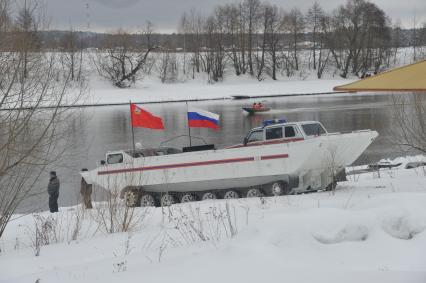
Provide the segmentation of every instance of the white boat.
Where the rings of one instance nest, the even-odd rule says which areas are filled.
[[[125,198],[128,205],[169,205],[175,202],[181,202],[219,198],[251,197],[265,195],[279,195],[325,189],[338,180],[345,167],[353,163],[379,134],[374,131],[366,130],[347,133],[328,133],[320,122],[312,121],[276,123],[252,129],[241,144],[222,149],[216,149],[211,145],[183,148],[183,150],[165,147],[135,150],[121,150],[107,153],[105,162],[99,167],[93,170],[81,173],[87,183],[100,186]]]

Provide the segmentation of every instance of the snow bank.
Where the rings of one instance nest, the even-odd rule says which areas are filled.
[[[381,221],[383,230],[391,236],[399,239],[403,239],[407,240],[411,239],[418,234],[422,233],[426,228],[426,219],[425,215],[419,214],[417,209],[411,212],[404,209],[397,209],[387,213],[383,215]]]
[[[35,256],[32,242],[34,227],[34,215],[23,216],[10,223],[0,243],[0,282],[58,282],[184,282],[274,282],[278,281],[301,282],[426,282],[426,173],[422,168],[402,169],[388,170],[394,173],[377,175],[370,173],[361,174],[355,179],[340,183],[334,195],[326,192],[258,199],[219,200],[177,205],[167,208],[137,208],[136,213],[144,220],[130,233],[107,234],[96,220],[96,210],[88,211],[82,216],[78,207],[64,208],[57,214],[42,213],[36,217],[50,218],[56,223],[58,240],[41,247],[39,256]],[[79,232],[74,241],[72,232],[79,214],[81,225]]]
[[[79,104],[114,104],[127,103],[131,101],[139,103],[191,100],[230,99],[233,95],[266,96],[305,94],[333,92],[333,87],[354,81],[353,80],[335,79],[325,79],[321,80],[317,79],[273,81],[272,80],[262,81],[246,77],[233,77],[219,83],[211,84],[201,80],[188,81],[180,83],[167,84],[163,84],[157,80],[150,78],[138,82],[131,88],[120,89],[101,79],[97,75],[92,75],[90,79],[88,92],[86,97]]]
[[[314,233],[313,237],[321,243],[326,244],[332,244],[339,243],[347,241],[364,241],[368,238],[369,232],[369,228],[361,223],[346,223],[342,226],[337,228],[330,231],[326,231],[318,232]]]
[[[261,97],[266,96],[280,96],[300,94],[331,93],[336,86],[350,83],[359,79],[351,74],[348,79],[344,79],[339,76],[339,70],[331,66],[324,73],[322,79],[317,79],[316,71],[310,69],[308,60],[309,54],[302,54],[306,51],[302,51],[300,66],[300,71],[296,72],[294,76],[288,77],[278,72],[277,80],[273,80],[267,75],[260,81],[248,74],[237,76],[232,67],[226,68],[223,80],[215,83],[208,83],[207,73],[202,72],[193,74],[189,72],[179,74],[174,83],[161,83],[158,70],[154,67],[148,75],[146,74],[129,88],[120,89],[101,77],[91,62],[90,54],[86,54],[84,68],[88,83],[88,94],[77,103],[86,105],[119,104],[124,104],[130,101],[141,103],[171,101],[194,100],[228,99],[235,95],[241,95]],[[411,63],[411,50],[406,48],[399,50],[397,60],[392,63],[396,66]],[[328,95],[370,95],[365,93],[350,94],[334,93]],[[178,63],[183,64],[183,54],[177,54]],[[75,94],[70,93],[66,101],[74,101]],[[153,56],[162,56],[158,53]]]

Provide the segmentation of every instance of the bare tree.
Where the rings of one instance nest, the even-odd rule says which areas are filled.
[[[291,39],[290,43],[292,52],[291,56],[294,63],[294,68],[296,71],[299,70],[299,60],[298,56],[299,46],[298,46],[303,37],[304,27],[305,24],[303,15],[298,8],[293,8],[290,12],[285,15],[284,20],[285,24],[286,32],[290,35]]]
[[[8,0],[0,0],[0,35],[3,40],[0,40],[1,45],[0,47],[2,51],[8,51],[10,46],[10,42],[9,37],[10,33],[11,21],[12,20],[10,16],[10,1]]]
[[[411,43],[413,50],[413,61],[415,62],[417,59],[417,50],[418,40],[417,23],[416,15],[414,12],[413,19],[413,26],[412,30]]]
[[[57,73],[62,71],[55,66],[56,59],[54,55],[46,55],[39,59],[28,69],[25,78],[20,77],[24,68],[24,59],[22,53],[16,53],[0,56],[1,68],[2,86],[0,96],[0,226],[0,238],[13,214],[22,202],[38,193],[33,187],[48,167],[59,159],[67,148],[67,138],[70,131],[68,120],[71,115],[65,119],[64,115],[69,108],[60,108],[65,101],[65,95],[70,86],[70,76],[63,76],[58,80]],[[73,104],[68,98],[66,103]]]
[[[331,55],[331,51],[328,47],[327,49],[327,44],[329,36],[328,35],[330,28],[330,17],[323,15],[320,19],[320,28],[321,32],[319,33],[318,40],[318,44],[317,48],[318,52],[318,61],[316,65],[317,67],[317,75],[318,79],[322,79],[321,78],[325,69],[328,64],[330,53]]]
[[[45,17],[43,13],[42,8],[38,2],[31,0],[25,0],[17,3],[22,6],[18,8],[17,14],[14,25],[14,50],[21,52],[23,61],[22,77],[26,78],[31,58],[35,56],[34,52],[40,51],[41,44],[41,40],[38,32],[40,28],[46,28]]]
[[[226,54],[233,66],[237,76],[246,73],[247,69],[247,49],[249,49],[249,57],[252,56],[251,38],[249,26],[252,25],[249,13],[251,8],[247,7],[248,2],[237,4],[232,4],[220,6],[216,9],[216,18],[220,19],[224,36],[223,40]],[[249,66],[251,59],[249,59]]]
[[[327,148],[326,152],[324,156],[325,158],[324,162],[326,167],[325,174],[326,179],[331,183],[327,186],[327,190],[331,191],[333,195],[334,195],[338,179],[337,177],[339,172],[342,169],[340,165],[339,167],[340,162],[339,161],[340,157],[337,154],[338,150],[337,145],[333,144],[330,144]]]
[[[205,20],[195,9],[191,9],[189,13],[184,13],[182,17],[181,24],[182,31],[184,35],[184,57],[186,63],[186,53],[190,51],[190,62],[192,69],[192,78],[195,79],[195,73],[199,73],[201,70],[201,55],[203,40],[203,31],[205,24]]]
[[[208,18],[205,24],[206,47],[207,49],[203,54],[203,59],[204,69],[209,77],[209,82],[217,82],[223,79],[224,72],[226,65],[223,28],[222,16],[223,15],[218,8],[215,15]]]
[[[98,223],[100,230],[106,233],[129,232],[134,230],[142,224],[142,220],[147,215],[142,211],[137,211],[134,206],[129,206],[124,202],[120,199],[120,194],[118,190],[110,187],[108,187],[109,190],[106,195],[106,201],[99,204],[95,206],[94,215],[95,221]]]
[[[402,46],[402,32],[401,23],[402,22],[398,21],[393,25],[392,32],[392,37],[391,46],[393,49],[393,60],[392,64],[395,65],[397,64],[397,57],[399,48]]]
[[[365,74],[369,68],[373,68],[377,72],[384,61],[384,57],[387,56],[390,44],[390,35],[389,22],[384,12],[374,4],[363,0],[348,0],[344,6],[340,6],[335,13],[333,21],[334,25],[335,40],[332,45],[340,45],[341,54],[337,57],[335,47],[332,51],[336,61],[341,61],[337,65],[342,68],[341,76],[345,78],[351,70],[354,75],[361,71]]]
[[[404,150],[420,152],[424,154],[426,153],[426,95],[423,93],[413,93],[415,94],[394,95],[392,96],[393,106],[394,126],[393,136],[397,144]]]
[[[320,5],[319,6],[318,2],[314,2],[313,6],[309,9],[306,17],[306,21],[307,27],[311,33],[312,35],[312,46],[313,68],[315,71],[317,66],[316,62],[316,58],[317,48],[319,40],[321,25],[321,21],[324,17],[324,12]]]
[[[187,13],[185,11],[181,17],[178,29],[181,34],[182,34],[183,38],[183,62],[182,69],[184,76],[186,73],[186,56],[187,50],[186,46],[187,38],[187,34],[189,29],[188,25],[189,25]]]
[[[61,39],[60,45],[63,52],[63,63],[69,68],[71,75],[71,80],[80,80],[82,74],[83,52],[83,48],[81,40],[79,39],[78,34],[72,29],[66,33]]]
[[[109,36],[105,41],[106,50],[101,50],[97,53],[97,57],[93,60],[99,74],[111,82],[116,86],[120,88],[125,88],[136,82],[134,81],[141,76],[141,72],[147,64],[149,54],[155,47],[154,43],[152,40],[152,25],[148,22],[144,30],[141,34],[142,41],[138,48],[134,49],[133,37],[127,32],[123,30],[119,30],[114,34]]]
[[[418,48],[418,52],[417,56],[419,60],[424,60],[426,57],[426,22],[424,22],[422,26],[419,30],[418,32],[419,38],[419,43],[420,47]]]
[[[262,80],[266,65],[266,59],[268,47],[268,33],[271,29],[271,18],[275,18],[274,15],[275,12],[274,7],[268,4],[261,5],[261,9],[262,33],[262,40],[260,50],[260,56],[258,53],[256,54],[257,72],[256,76],[258,80]]]
[[[227,47],[226,53],[233,65],[235,72],[237,76],[245,72],[244,53],[244,44],[243,40],[244,34],[244,25],[241,25],[242,20],[242,16],[239,9],[239,6],[235,5],[227,5],[218,7],[218,12],[220,17],[223,21],[225,36]]]
[[[375,5],[371,3],[366,3],[365,7],[364,32],[364,41],[361,45],[360,52],[354,59],[352,69],[352,73],[356,74],[361,73],[362,78],[370,70],[377,74],[380,70],[381,66],[385,65],[391,53],[391,43],[390,22],[383,11]]]
[[[156,60],[157,66],[158,76],[160,79],[162,83],[171,83],[176,81],[177,79],[177,75],[178,69],[177,65],[176,54],[172,52],[167,46],[163,48],[159,54],[159,58]]]
[[[259,0],[245,0],[242,5],[243,13],[245,18],[245,22],[247,25],[247,36],[248,38],[247,43],[248,59],[248,63],[250,75],[254,76],[253,61],[253,48],[255,45],[255,40],[257,33],[258,28],[260,24],[261,13],[262,7],[261,9],[261,4]]]
[[[283,22],[282,18],[283,18],[282,12],[280,12],[277,6],[268,6],[264,9],[266,9],[267,21],[266,20],[267,25],[265,30],[266,34],[265,36],[268,48],[268,53],[270,57],[270,64],[269,64],[271,72],[271,76],[273,80],[277,79],[276,75],[278,62],[278,57],[277,55],[281,32],[283,27]]]
[[[147,208],[136,209],[136,207],[140,205],[143,192],[140,187],[133,186],[122,189],[120,185],[121,179],[116,176],[109,176],[106,187],[102,188],[95,185],[95,189],[101,189],[105,194],[105,201],[98,204],[94,207],[94,216],[96,221],[99,225],[100,230],[107,233],[128,232],[132,231],[142,225],[143,220],[147,215]],[[129,183],[136,184],[140,184],[142,181],[143,175],[136,175],[132,173],[127,173],[124,177]]]
[[[273,28],[275,22],[275,6],[259,0],[244,0],[238,4],[230,4],[218,6],[208,19],[185,13],[182,19],[181,30],[185,29],[184,38],[185,56],[187,51],[191,52],[193,69],[193,75],[201,69],[212,75],[212,63],[217,62],[216,66],[221,66],[218,70],[224,70],[231,65],[236,75],[244,74],[248,72],[259,80],[263,80],[265,72],[275,79],[277,71],[292,77],[301,67],[300,56],[305,38],[311,39],[312,43],[310,47],[309,66],[316,70],[317,77],[321,78],[326,70],[333,68],[339,70],[341,77],[347,77],[350,73],[362,77],[374,72],[379,72],[390,65],[390,60],[392,53],[391,31],[389,19],[384,12],[376,5],[366,0],[348,0],[331,13],[326,13],[318,3],[313,3],[305,17],[297,7],[286,13],[278,31]],[[213,76],[209,76],[209,80],[215,80]],[[278,19],[282,14],[277,12]],[[213,55],[217,56],[213,61]],[[203,26],[203,30],[198,29]]]

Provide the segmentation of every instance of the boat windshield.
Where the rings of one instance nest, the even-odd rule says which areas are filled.
[[[122,163],[123,161],[123,154],[119,153],[114,153],[116,154],[109,154],[107,157],[107,163],[109,164],[113,164]]]
[[[257,131],[252,131],[247,139],[248,142],[251,143],[249,142],[263,141],[263,130],[255,130]]]
[[[311,124],[303,124],[302,126],[304,133],[305,131],[306,136],[318,136],[326,134],[326,132],[322,125],[318,123],[313,123]]]

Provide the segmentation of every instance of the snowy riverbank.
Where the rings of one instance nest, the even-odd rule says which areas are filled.
[[[247,74],[236,76],[232,65],[228,63],[221,81],[208,84],[209,78],[205,72],[193,73],[189,70],[185,73],[181,73],[170,83],[161,83],[162,68],[158,65],[161,61],[161,54],[152,54],[158,63],[147,73],[143,73],[130,88],[119,89],[110,82],[102,78],[91,61],[89,53],[84,65],[83,65],[88,83],[89,94],[84,97],[78,104],[100,105],[105,104],[122,104],[131,101],[139,103],[173,101],[195,100],[228,99],[235,95],[245,95],[258,97],[278,95],[279,96],[301,94],[332,93],[335,86],[347,84],[359,79],[353,75],[349,75],[348,79],[344,79],[339,76],[341,72],[332,64],[325,69],[321,79],[317,78],[316,71],[310,68],[310,50],[301,50],[299,70],[288,77],[282,69],[277,75],[277,80],[272,80],[270,76],[265,74],[260,82],[256,77]],[[400,48],[391,68],[411,63],[412,53],[411,48]],[[178,65],[182,65],[184,59],[183,54],[178,53],[176,58]],[[336,93],[330,95],[345,95]],[[353,93],[349,95],[361,95]]]
[[[404,163],[398,168],[381,170],[380,174],[370,172],[350,176],[348,181],[340,183],[334,195],[328,192],[260,199],[240,199],[226,202],[221,200],[173,206],[169,209],[153,208],[137,208],[135,212],[140,222],[128,233],[107,234],[99,222],[99,215],[96,209],[82,213],[79,207],[62,208],[58,214],[43,213],[19,217],[10,223],[0,243],[0,282],[55,282],[169,282],[270,282],[283,280],[293,282],[426,282],[426,167],[404,169],[405,162],[422,160],[426,162],[426,156],[396,160]],[[46,232],[49,244],[40,247],[39,256],[35,256],[35,222]]]
[[[305,80],[289,80],[273,81],[271,80],[261,81],[248,77],[233,77],[219,83],[213,84],[208,84],[200,79],[192,80],[180,83],[164,84],[153,78],[148,78],[142,81],[138,82],[133,86],[129,88],[122,89],[112,86],[109,82],[102,80],[97,76],[93,75],[89,82],[87,93],[76,103],[79,105],[97,105],[120,104],[127,103],[130,101],[138,103],[167,102],[173,101],[196,100],[229,99],[236,95],[244,95],[257,97],[272,96],[280,96],[302,94],[329,93],[333,93],[333,87],[355,81],[348,79],[321,79],[309,78]]]

